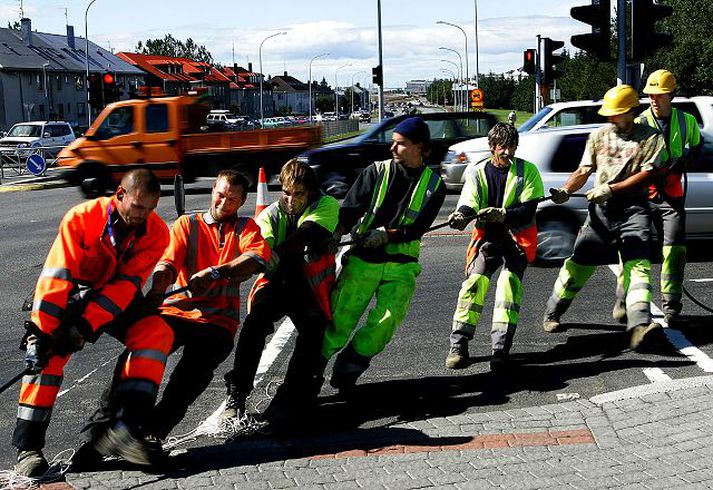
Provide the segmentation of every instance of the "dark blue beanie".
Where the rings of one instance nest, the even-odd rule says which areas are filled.
[[[412,141],[414,143],[428,143],[430,138],[430,132],[428,126],[421,117],[411,117],[402,121],[395,127],[394,132],[398,133]]]

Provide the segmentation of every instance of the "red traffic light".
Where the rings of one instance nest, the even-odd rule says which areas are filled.
[[[104,84],[113,84],[115,81],[113,74],[109,73],[107,73],[103,75],[103,80]]]

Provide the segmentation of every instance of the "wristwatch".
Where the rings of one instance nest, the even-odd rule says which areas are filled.
[[[210,275],[213,280],[217,280],[221,278],[221,275],[219,271],[216,267],[211,266],[210,268],[209,266],[210,271]]]

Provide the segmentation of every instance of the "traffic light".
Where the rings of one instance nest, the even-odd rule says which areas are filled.
[[[523,54],[523,72],[530,74],[536,74],[536,49],[526,49]]]
[[[109,104],[114,102],[118,100],[118,91],[116,83],[116,78],[115,73],[111,72],[105,72],[102,78],[103,84],[103,91],[104,105]]]
[[[572,7],[570,11],[572,18],[592,26],[592,32],[588,34],[582,34],[571,36],[571,43],[576,47],[591,54],[600,60],[605,61],[610,59],[611,27],[610,0],[592,0],[592,4],[584,6]]]
[[[378,66],[372,68],[372,82],[377,85],[383,88],[383,74],[382,65],[378,65]]]
[[[646,57],[662,47],[669,45],[673,40],[673,36],[668,33],[656,32],[655,27],[656,22],[669,16],[673,13],[673,8],[668,5],[662,5],[654,4],[652,0],[632,0],[632,36],[631,40],[632,50],[632,59],[638,61],[643,61]]]
[[[90,73],[88,80],[89,105],[94,109],[99,110],[103,108],[103,94],[102,79],[99,74],[95,73]]]
[[[549,38],[543,38],[543,69],[543,79],[545,84],[548,84],[561,76],[562,72],[558,70],[556,65],[562,62],[565,58],[561,55],[553,53],[564,46],[564,41],[556,41]]]

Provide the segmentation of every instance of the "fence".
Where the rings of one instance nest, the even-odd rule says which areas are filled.
[[[6,169],[12,172],[12,175],[24,175],[30,173],[27,169],[27,159],[32,155],[39,155],[43,157],[47,163],[46,168],[52,167],[56,162],[56,157],[64,146],[52,146],[50,147],[38,147],[22,148],[0,147],[0,179],[5,177],[5,173]]]
[[[319,123],[322,127],[322,138],[325,139],[337,136],[355,132],[359,130],[359,119],[348,119],[350,120],[326,121],[322,121]]]

